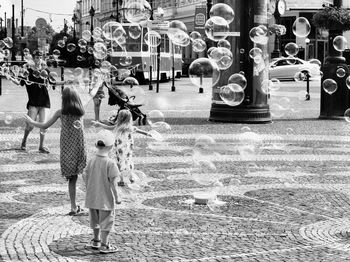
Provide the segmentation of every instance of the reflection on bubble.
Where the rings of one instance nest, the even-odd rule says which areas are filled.
[[[311,30],[311,26],[308,20],[304,17],[298,17],[294,22],[292,28],[292,30],[295,36],[300,37],[306,37],[310,34]]]
[[[259,26],[255,27],[254,27],[250,30],[249,35],[250,38],[252,42],[263,45],[267,44],[269,38],[268,37],[268,31],[266,26],[262,25]]]
[[[76,45],[73,43],[69,43],[67,46],[67,51],[70,52],[74,52],[76,49]]]
[[[323,90],[327,93],[331,95],[332,94],[336,91],[338,87],[336,82],[332,79],[327,79],[325,80],[324,80],[322,84]]]
[[[221,47],[220,47],[213,49],[210,54],[210,58],[215,61],[220,70],[225,70],[229,68],[232,65],[233,61],[233,55],[231,51],[229,49]]]
[[[57,43],[57,44],[60,48],[64,48],[66,43],[65,42],[64,40],[59,40]]]
[[[223,17],[227,22],[229,25],[234,19],[235,15],[233,10],[232,7],[226,4],[222,3],[217,3],[212,6],[209,13],[209,16],[212,17],[214,16]]]

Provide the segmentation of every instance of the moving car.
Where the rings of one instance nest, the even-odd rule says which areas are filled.
[[[309,72],[310,76],[310,79],[320,78],[321,73],[319,65],[311,63],[296,57],[283,57],[271,61],[269,69],[269,78],[271,79],[276,78],[280,80],[293,80],[296,74],[301,72],[304,73]]]

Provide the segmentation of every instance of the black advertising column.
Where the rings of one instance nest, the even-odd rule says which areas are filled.
[[[271,122],[271,116],[267,102],[267,94],[262,91],[262,85],[267,83],[268,79],[268,73],[269,63],[267,53],[267,45],[254,44],[250,39],[249,32],[253,27],[261,25],[267,26],[267,8],[268,0],[253,0],[237,1],[231,0],[231,7],[236,6],[236,10],[240,10],[236,16],[234,21],[235,25],[230,25],[230,31],[232,31],[232,27],[237,26],[240,34],[239,38],[232,38],[231,42],[233,55],[235,60],[235,64],[225,71],[221,71],[220,82],[213,87],[213,94],[209,120],[211,121],[224,122],[251,123],[264,123]],[[234,73],[238,73],[239,71],[243,71],[247,80],[247,86],[245,89],[245,100],[239,105],[234,107],[226,105],[219,96],[219,90],[221,86],[227,85],[228,77]],[[249,56],[249,51],[254,47],[259,47],[263,52],[264,62],[264,66],[255,64],[253,60]]]

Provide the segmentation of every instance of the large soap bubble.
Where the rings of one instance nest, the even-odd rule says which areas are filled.
[[[217,44],[217,47],[223,47],[229,49],[231,49],[231,45],[229,41],[225,39],[221,39],[223,40],[219,40]]]
[[[187,28],[185,24],[181,21],[177,20],[174,20],[169,23],[168,36],[171,41],[175,44],[180,44],[180,45],[189,38],[188,34],[187,33]]]
[[[128,32],[130,37],[133,39],[138,39],[140,37],[142,30],[141,26],[140,25],[136,23],[132,23],[129,27],[129,28]]]
[[[207,58],[199,58],[195,60],[194,60],[189,67],[189,76],[191,81],[194,85],[198,87],[202,87],[204,89],[211,89],[219,80],[220,75],[220,71],[218,65],[214,62]]]
[[[224,103],[230,106],[236,106],[240,104],[241,104],[244,99],[244,91],[242,87],[240,85],[236,84],[229,84],[225,86],[223,86],[221,87],[219,93],[220,98],[222,99]]]
[[[262,25],[259,26],[255,27],[254,27],[250,30],[249,35],[250,38],[252,42],[263,45],[267,44],[269,38],[268,35],[268,30],[266,26]]]
[[[157,47],[161,42],[161,37],[159,33],[155,31],[149,31],[145,34],[144,39],[145,42],[148,46],[153,47]]]
[[[224,18],[228,23],[231,23],[234,19],[235,15],[233,10],[229,5],[222,3],[217,3],[211,7],[209,14],[210,17],[217,16]]]
[[[202,38],[200,33],[196,31],[192,31],[189,36],[190,36],[190,37],[192,41],[196,39],[201,39]]]
[[[331,95],[332,94],[336,91],[338,87],[336,81],[335,81],[332,79],[325,79],[322,84],[323,90],[327,93]]]
[[[124,13],[125,19],[132,23],[141,23],[147,21],[151,16],[152,9],[150,5],[147,1],[143,0],[135,0],[131,1],[126,1],[125,6]]]
[[[112,40],[113,36],[113,32],[118,28],[122,27],[122,25],[120,23],[113,21],[109,22],[107,22],[107,23],[103,25],[102,30],[102,35],[108,40]]]
[[[341,52],[345,50],[346,48],[347,50],[347,39],[343,36],[336,36],[333,41],[333,45],[336,50]]]
[[[213,49],[213,50],[210,54],[210,58],[214,60],[217,64],[220,70],[225,70],[229,68],[232,65],[233,61],[233,55],[231,51],[229,49],[221,47],[220,47]]]
[[[243,89],[245,89],[247,85],[247,81],[244,75],[243,75],[239,73],[235,73],[230,76],[228,80],[228,84],[236,84],[240,85]]]
[[[84,30],[82,33],[82,39],[86,40],[87,41],[91,41],[91,35],[92,37],[91,32],[90,30]]]
[[[311,26],[308,20],[304,17],[298,17],[294,22],[292,28],[293,33],[298,37],[306,37],[310,34],[311,30]]]
[[[205,26],[205,32],[207,37],[213,41],[217,42],[218,41],[224,39],[228,36],[229,29],[229,25],[227,21],[223,18],[219,16],[213,16],[206,21]]]

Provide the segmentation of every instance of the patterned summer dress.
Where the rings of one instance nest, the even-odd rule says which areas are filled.
[[[134,129],[132,132],[127,132],[120,134],[117,133],[117,137],[115,143],[115,155],[114,157],[116,160],[117,165],[120,171],[120,172],[125,171],[133,170],[134,169],[134,165],[132,155],[133,150],[134,146],[134,142],[132,133],[134,133]]]
[[[61,122],[60,151],[60,156],[61,174],[68,179],[71,177],[82,173],[86,165],[86,151],[82,118],[78,116],[61,114]]]

